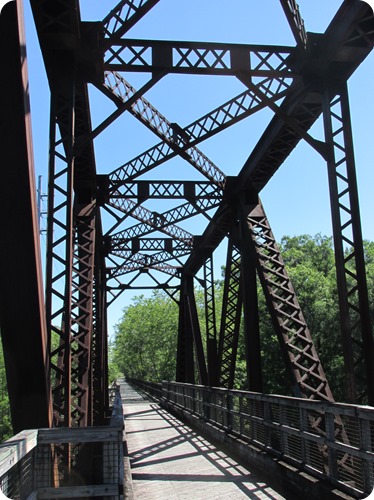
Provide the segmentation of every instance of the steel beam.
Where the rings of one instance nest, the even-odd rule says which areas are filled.
[[[118,239],[131,239],[135,237],[144,236],[156,230],[170,236],[179,241],[191,241],[193,236],[175,223],[185,220],[198,214],[205,210],[217,207],[218,202],[214,200],[199,200],[200,210],[196,209],[195,204],[187,203],[162,213],[151,211],[142,206],[139,207],[136,203],[131,200],[118,200],[114,206],[125,214],[125,217],[131,216],[141,222],[141,224],[135,225],[117,233],[111,235],[111,241],[113,246]]]
[[[360,216],[352,133],[347,86],[343,83],[337,90],[326,88],[323,93],[324,121],[326,140],[329,150],[328,163],[327,161],[331,206],[340,314],[340,320],[345,370],[347,400],[352,403],[368,402],[374,405],[374,343],[369,304]]]
[[[54,418],[55,424],[70,427],[72,423],[71,386],[71,349],[72,327],[72,298],[73,290],[72,286],[74,245],[73,222],[74,135],[74,81],[71,73],[69,82],[65,84],[70,86],[70,97],[52,98],[51,108],[49,178],[48,209],[46,295],[47,324],[51,335],[51,368],[55,382],[53,390]],[[57,117],[61,114],[65,115],[68,128],[63,131],[63,140],[57,134]]]
[[[31,133],[30,110],[26,52],[26,41],[24,32],[22,2],[9,2],[2,8],[0,18],[0,62],[2,69],[2,76],[0,80],[0,155],[1,159],[0,180],[0,212],[2,216],[2,239],[0,247],[0,324],[13,430],[14,434],[29,428],[50,427],[52,420],[52,412],[47,352],[48,341],[43,294],[43,283],[41,265],[41,260]]]
[[[187,299],[188,293],[186,279],[186,275],[181,275],[181,282],[179,308],[178,339],[177,344],[176,382],[194,383],[195,379],[194,368],[193,337],[192,329],[188,327],[188,317],[189,311]]]
[[[222,197],[222,190],[215,185],[207,181],[203,182],[185,181],[168,181],[164,180],[152,181],[145,181],[125,182],[120,186],[116,186],[116,190],[112,192],[111,199],[136,199],[140,202],[150,199],[187,199],[191,200],[200,199],[216,199],[220,200]]]
[[[256,261],[256,266],[276,333],[291,377],[293,381],[294,396],[333,401],[333,396],[327,380],[309,330],[297,299],[296,294],[289,277],[265,213],[261,203],[248,214],[247,222],[250,233],[250,239]]]
[[[248,390],[256,392],[263,392],[260,332],[258,303],[257,290],[257,277],[255,261],[250,242],[250,233],[247,221],[247,217],[253,207],[245,203],[240,203],[239,241],[241,260],[241,288],[243,299],[243,330],[246,349],[246,362]]]
[[[243,300],[241,290],[241,258],[239,249],[233,244],[233,239],[238,239],[234,229],[230,236],[228,245],[223,296],[221,323],[219,337],[218,355],[219,375],[219,385],[232,390],[234,384],[240,324]]]
[[[185,275],[184,287],[185,313],[186,329],[192,333],[194,344],[194,349],[196,360],[196,364],[198,369],[199,381],[201,385],[208,385],[208,377],[204,351],[197,309],[194,288],[194,280],[193,276]]]
[[[75,383],[75,388],[72,393],[73,403],[75,407],[72,412],[73,424],[84,427],[92,425],[92,391],[91,368],[92,362],[91,355],[93,335],[93,309],[94,275],[95,246],[96,240],[95,234],[96,230],[96,205],[95,201],[80,203],[75,199],[75,222],[76,238],[72,281],[74,289],[72,309],[72,316],[75,328],[71,339],[72,359],[72,378]]]
[[[120,109],[126,105],[129,112],[136,118],[145,125],[169,145],[173,149],[175,149],[175,154],[179,154],[195,168],[211,181],[222,187],[224,183],[225,174],[211,161],[195,146],[190,147],[187,155],[180,147],[185,143],[191,141],[189,135],[183,131],[183,129],[175,123],[172,123],[164,116],[147,100],[137,92],[135,88],[126,81],[123,76],[115,72],[105,72],[105,84],[98,87],[102,92],[115,102]],[[115,188],[128,178],[123,177],[122,167],[118,167],[110,176],[112,186]]]
[[[213,256],[210,256],[206,261],[204,265],[204,301],[205,311],[206,333],[206,348],[207,356],[208,378],[208,386],[218,386],[219,382],[218,373],[218,343],[216,319],[215,290],[215,286],[213,264]]]
[[[196,42],[163,41],[153,40],[109,39],[106,43],[107,53],[104,63],[104,68],[111,71],[146,72],[164,71],[170,73],[217,75],[230,75],[235,76],[236,71],[244,71],[253,77],[296,77],[292,63],[292,56],[295,52],[294,47],[279,46],[232,44]]]
[[[91,369],[92,379],[92,417],[93,425],[104,425],[109,414],[109,399],[108,388],[109,384],[108,375],[108,344],[107,297],[107,275],[103,243],[101,218],[98,210],[96,213],[95,256],[93,298],[93,315]]]

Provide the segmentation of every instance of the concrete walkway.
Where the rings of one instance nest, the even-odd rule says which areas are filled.
[[[279,500],[284,498],[249,471],[197,434],[193,430],[152,402],[146,399],[127,384],[121,382],[121,389],[125,418],[125,430],[130,461],[134,495],[135,499],[155,499],[159,500],[176,499],[206,500],[211,499],[275,499]]]

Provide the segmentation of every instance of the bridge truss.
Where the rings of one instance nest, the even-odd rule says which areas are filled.
[[[27,76],[24,62],[21,0],[2,12],[1,64],[9,69],[9,78],[0,83],[4,112],[1,124],[8,132],[1,144],[1,156],[11,164],[17,154],[19,170],[2,173],[2,214],[10,203],[9,185],[19,185],[20,209],[5,218],[3,234],[9,236],[0,256],[2,283],[9,283],[1,297],[1,331],[4,346],[15,429],[51,425],[84,426],[102,423],[107,406],[107,307],[125,291],[147,287],[163,290],[180,305],[176,381],[195,383],[196,365],[200,383],[232,388],[241,320],[247,349],[247,378],[249,390],[262,392],[261,347],[257,299],[257,278],[260,282],[296,396],[333,401],[333,396],[259,195],[299,142],[304,140],[326,161],[330,194],[342,341],[349,403],[374,402],[374,355],[358,201],[347,80],[372,50],[374,37],[374,16],[366,1],[344,0],[324,34],[307,33],[295,0],[279,0],[295,40],[294,46],[276,46],[132,39],[126,34],[162,0],[121,0],[101,22],[82,22],[78,0],[30,0],[51,91],[47,267],[45,306],[41,292],[41,274],[38,259],[36,208],[32,200],[31,143],[25,97]],[[241,82],[241,92],[185,127],[167,119],[144,95],[169,74],[230,76]],[[227,176],[200,148],[204,141],[266,108],[274,114],[237,176]],[[94,141],[126,112],[156,135],[157,144],[104,175],[96,170]],[[222,312],[215,310],[213,260],[215,251],[225,238],[228,244]],[[98,125],[92,127],[89,90],[92,86],[116,106]],[[178,156],[190,166],[189,177],[181,180],[160,180],[161,166]],[[20,404],[27,408],[28,396],[21,392],[19,380],[27,377],[41,401],[33,417],[19,417]],[[206,347],[197,315],[194,287],[197,278],[205,291]],[[198,217],[207,219],[202,235],[185,230],[184,221]],[[139,88],[134,88],[126,79],[128,72],[148,75]],[[315,139],[309,129],[322,116],[325,139]],[[10,96],[19,103],[16,114],[8,105]],[[21,354],[20,345],[27,345],[28,357]],[[29,244],[27,259],[21,248]],[[20,282],[32,283],[20,291]]]

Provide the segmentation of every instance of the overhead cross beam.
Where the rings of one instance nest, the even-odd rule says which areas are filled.
[[[277,77],[281,78],[292,77],[298,73],[293,72],[292,59],[295,49],[291,47],[256,45],[221,44],[216,43],[139,40],[122,39],[107,42],[109,55],[107,55],[104,64],[105,70],[134,72],[145,71],[152,72],[163,71],[170,73],[217,75],[230,75],[235,76],[236,71],[244,71],[253,77]]]

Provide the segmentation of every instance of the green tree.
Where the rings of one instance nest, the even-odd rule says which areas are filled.
[[[175,376],[176,352],[178,324],[178,305],[162,292],[155,290],[149,299],[142,296],[134,298],[132,304],[124,309],[123,318],[116,327],[116,334],[114,342],[114,350],[113,359],[121,372],[128,377],[158,382],[164,379],[174,380]]]
[[[6,376],[2,344],[0,338],[0,443],[11,437],[13,433],[12,430],[10,409],[8,393],[7,389]]]

